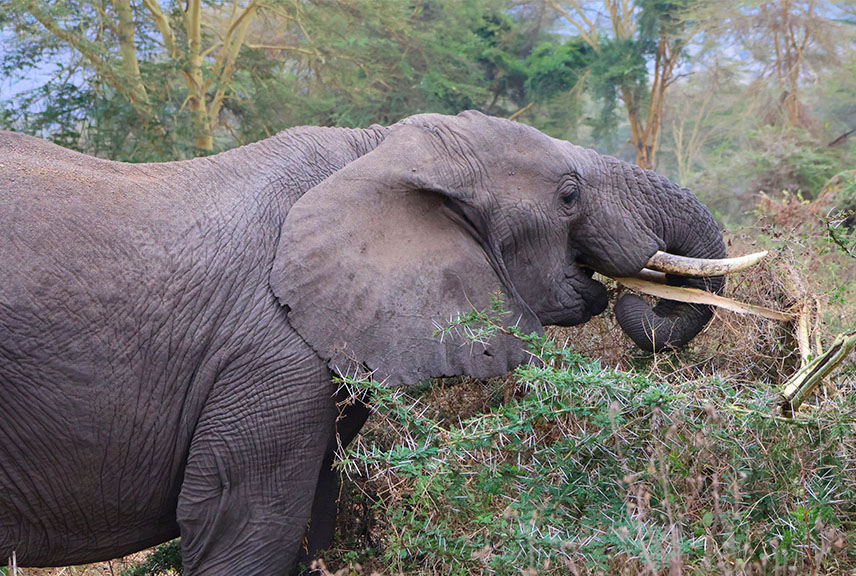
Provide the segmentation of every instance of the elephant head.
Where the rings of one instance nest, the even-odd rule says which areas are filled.
[[[509,313],[504,321],[528,332],[541,330],[542,324],[576,325],[603,311],[607,305],[606,288],[592,278],[594,270],[610,276],[633,276],[660,250],[697,258],[723,258],[722,238],[709,212],[690,192],[655,174],[550,137],[526,125],[471,112],[452,117],[428,114],[411,117],[394,126],[379,147],[340,170],[310,190],[293,205],[285,218],[271,276],[272,291],[289,310],[289,321],[312,347],[342,374],[361,366],[393,384],[464,373],[480,378],[505,372],[528,357],[517,339],[502,333],[485,342],[470,342],[458,334],[441,338],[436,333],[458,315],[490,306],[491,294],[501,292]],[[712,315],[707,307],[662,301],[652,308],[638,296],[624,295],[615,308],[620,325],[641,348],[652,350],[681,346],[697,335]],[[684,283],[715,291],[722,287],[722,278],[687,280],[669,276],[670,283]]]

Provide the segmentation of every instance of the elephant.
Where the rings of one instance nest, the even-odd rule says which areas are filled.
[[[330,542],[336,510],[336,477],[330,467],[339,436],[345,445],[363,424],[369,410],[358,402],[338,414],[336,375],[367,373],[390,387],[461,374],[483,379],[505,373],[532,357],[509,329],[476,343],[457,333],[437,336],[437,327],[501,298],[505,312],[500,321],[525,333],[543,333],[544,326],[582,324],[608,307],[607,291],[594,272],[618,278],[639,273],[657,251],[698,259],[725,258],[722,235],[710,213],[690,191],[655,173],[548,136],[522,123],[467,112],[454,116],[421,113],[389,126],[362,128],[297,127],[250,145],[206,157],[170,163],[130,164],[98,159],[17,133],[0,134],[0,559],[15,555],[20,566],[45,566],[87,563],[125,555],[180,536],[186,575],[282,575]],[[683,346],[705,326],[712,314],[707,306],[666,301],[651,304],[628,293],[614,307],[620,325],[641,349],[658,350]],[[668,282],[719,292],[723,277],[684,278],[669,273]]]

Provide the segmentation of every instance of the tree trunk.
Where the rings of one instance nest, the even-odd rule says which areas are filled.
[[[203,58],[201,54],[201,0],[189,0],[184,17],[185,28],[188,36],[188,57],[187,72],[185,76],[188,92],[188,108],[191,112],[194,135],[194,144],[197,148],[208,151],[213,150],[213,139],[205,96],[203,72],[202,68]]]
[[[118,35],[122,60],[121,65],[125,78],[129,85],[129,91],[132,99],[144,103],[148,103],[148,96],[141,77],[135,42],[135,28],[132,11],[129,0],[112,0],[119,19]]]

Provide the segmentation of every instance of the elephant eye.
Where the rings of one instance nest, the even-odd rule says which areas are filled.
[[[575,174],[567,174],[561,179],[559,190],[559,196],[562,203],[566,205],[573,204],[579,197],[581,187],[579,177]]]

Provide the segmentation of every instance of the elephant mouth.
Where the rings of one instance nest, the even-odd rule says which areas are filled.
[[[578,266],[581,272],[590,278],[592,278],[595,272],[596,271],[592,268],[581,263],[578,263]]]
[[[579,265],[578,268],[584,278],[589,289],[582,292],[587,311],[590,316],[596,316],[602,313],[606,308],[608,304],[608,300],[606,287],[600,282],[593,279],[594,273],[596,272],[593,268],[583,265]]]
[[[581,263],[575,262],[565,269],[562,290],[558,306],[553,308],[552,312],[546,311],[539,315],[544,323],[560,326],[570,326],[585,323],[592,317],[598,315],[604,311],[608,304],[607,290],[603,284],[593,279],[596,269]]]

